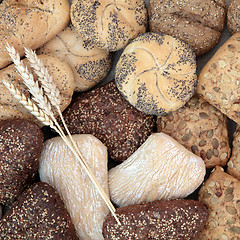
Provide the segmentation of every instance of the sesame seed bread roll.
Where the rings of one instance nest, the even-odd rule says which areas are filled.
[[[51,39],[60,32],[61,32],[68,23],[70,19],[70,5],[68,0],[43,0],[45,1],[37,0],[2,0],[0,6],[0,17],[1,21],[0,38],[0,68],[7,66],[11,61],[11,60],[5,48],[6,42],[15,47],[22,57],[24,54],[24,46],[32,49],[36,49]]]
[[[196,64],[195,54],[189,45],[182,41],[167,35],[152,33],[145,33],[136,38],[134,41],[127,46],[121,55],[117,63],[115,77],[117,87],[121,93],[129,102],[131,104],[139,110],[147,114],[154,115],[163,115],[182,107],[192,96],[194,94],[197,83]]]
[[[233,34],[237,32],[240,32],[240,0],[231,0],[228,7],[227,12],[227,26],[230,33]]]
[[[97,0],[75,0],[71,6],[71,20],[73,25],[83,38],[85,40],[92,42],[97,47],[111,51],[116,51],[126,46],[129,42],[140,34],[145,32],[147,27],[147,20],[148,20],[146,4],[143,0],[119,0],[115,1]]]
[[[72,71],[68,64],[62,61],[58,58],[53,56],[42,55],[38,55],[39,58],[47,68],[49,72],[57,86],[60,92],[61,98],[60,108],[62,112],[70,103],[72,98],[74,87],[74,80]],[[0,108],[1,112],[0,115],[0,119],[3,120],[11,118],[22,118],[31,119],[41,125],[41,123],[33,116],[26,109],[18,100],[14,98],[8,89],[4,86],[3,81],[0,81]],[[24,84],[22,79],[19,75],[13,63],[5,68],[0,71],[0,79],[3,79],[11,83],[20,90],[20,92],[26,96],[26,97],[31,98],[30,94],[27,87]],[[27,59],[23,59],[23,64],[27,66],[30,72],[32,72]],[[36,80],[38,78],[34,75]]]
[[[204,99],[217,108],[224,114],[231,119],[240,125],[240,112],[239,105],[240,101],[239,94],[240,78],[239,80],[240,70],[240,60],[239,56],[240,50],[240,33],[236,33],[229,38],[217,51],[204,67],[200,73],[198,77],[197,93],[204,98]]]
[[[100,49],[93,46],[89,43],[84,42],[81,36],[75,31],[74,27],[71,24],[67,27],[53,39],[47,43],[37,51],[40,54],[50,54],[58,57],[62,60],[66,61],[72,69],[74,75],[75,91],[85,91],[91,88],[101,81],[107,75],[110,70],[111,66],[111,56],[109,52],[105,50]]]
[[[181,39],[191,45],[197,56],[205,53],[212,49],[218,42],[222,34],[224,27],[226,8],[225,0],[212,1],[208,0],[186,0],[182,1],[174,0],[150,0],[149,11],[149,19],[150,31],[155,32],[161,32],[175,37]]]

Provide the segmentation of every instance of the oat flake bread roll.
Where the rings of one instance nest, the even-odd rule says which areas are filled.
[[[14,65],[12,64],[5,68],[0,71],[0,119],[3,120],[11,118],[24,118],[31,119],[39,124],[40,124],[33,115],[32,115],[23,107],[21,103],[13,97],[9,90],[5,87],[3,83],[3,79],[11,83],[16,87],[27,97],[31,97],[26,86],[23,84],[23,80],[19,75]],[[38,55],[39,58],[47,68],[49,72],[57,86],[60,91],[61,97],[61,102],[60,107],[62,112],[70,103],[72,98],[74,87],[74,80],[72,71],[68,64],[62,61],[56,57],[44,55]],[[28,66],[29,71],[31,72],[31,68],[29,67],[27,59],[23,60],[24,65]]]
[[[111,66],[111,55],[108,51],[97,48],[93,46],[89,43],[84,42],[81,36],[75,31],[74,27],[71,24],[66,28],[54,38],[38,50],[38,54],[51,54],[58,57],[62,60],[66,61],[72,69],[74,75],[75,91],[86,91],[94,86],[103,79],[107,75],[110,70]]]
[[[239,97],[240,75],[240,60],[239,56],[240,52],[240,33],[236,33],[225,42],[218,50],[215,54],[208,62],[204,67],[200,73],[198,78],[197,93],[203,97],[207,101],[217,108],[224,114],[231,119],[240,125],[240,112],[239,105],[240,101]]]
[[[227,14],[227,26],[230,33],[233,34],[240,31],[240,0],[231,0],[228,7]]]
[[[11,62],[10,58],[4,46],[7,42],[14,47],[15,47],[22,57],[24,54],[24,46],[32,49],[36,49],[58,34],[68,23],[70,19],[70,6],[68,0],[43,0],[45,1],[37,0],[2,0],[0,6],[0,17],[1,21],[0,38],[0,68],[3,68]]]
[[[182,1],[176,0],[150,0],[149,11],[149,19],[150,31],[155,32],[161,32],[183,40],[192,46],[197,56],[205,53],[212,49],[218,42],[222,34],[224,27],[226,8],[225,0],[212,1],[208,0],[186,0]]]
[[[145,2],[142,0],[119,0],[115,1],[95,0],[74,0],[71,6],[71,20],[73,25],[80,34],[82,35],[83,39],[92,42],[97,47],[111,51],[115,51],[119,50],[127,45],[129,41],[135,38],[140,34],[146,32],[147,22],[147,10]]]
[[[136,38],[134,41],[127,46],[121,55],[117,63],[116,68],[115,78],[117,86],[122,95],[135,107],[139,110],[147,114],[154,115],[163,115],[182,107],[192,96],[194,94],[197,83],[196,64],[195,54],[189,45],[181,40],[172,37],[168,35],[153,33],[145,33]]]

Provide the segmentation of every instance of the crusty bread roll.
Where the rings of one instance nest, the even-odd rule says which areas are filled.
[[[49,73],[52,77],[57,86],[60,91],[61,97],[61,103],[60,107],[62,112],[70,103],[72,98],[74,87],[74,80],[72,71],[68,64],[62,61],[58,57],[43,55],[38,55],[39,59],[43,61],[44,65],[48,68]],[[0,119],[3,120],[11,118],[24,118],[31,119],[36,121],[36,118],[31,115],[21,103],[12,96],[8,89],[4,86],[3,81],[0,81],[0,108],[1,110]],[[31,97],[26,86],[23,84],[23,80],[19,75],[13,64],[12,64],[7,67],[1,70],[0,71],[0,78],[10,82],[16,87],[27,97]],[[23,60],[24,65],[28,66],[27,58]],[[28,68],[31,73],[31,69],[29,66]],[[40,123],[37,121],[38,125]]]
[[[150,31],[155,32],[161,32],[183,40],[192,46],[196,54],[197,55],[201,55],[207,52],[214,47],[221,37],[224,27],[226,7],[225,0],[212,1],[208,0],[186,0],[182,1],[174,0],[150,0],[149,13],[149,19]]]
[[[129,42],[140,34],[146,32],[147,22],[147,9],[144,0],[120,0],[111,2],[102,0],[75,0],[71,6],[71,21],[78,32],[82,35],[83,39],[91,42],[97,47],[111,51],[116,51],[126,46]]]
[[[88,43],[84,42],[81,36],[75,31],[74,27],[70,24],[69,26],[64,29],[64,30],[38,50],[38,54],[51,54],[58,57],[62,60],[66,61],[72,69],[74,76],[75,87],[75,91],[85,91],[91,88],[101,81],[107,75],[110,70],[111,66],[111,56],[109,52],[95,47]]]
[[[24,47],[35,49],[39,47],[48,41],[60,32],[68,23],[70,19],[70,6],[68,0],[43,0],[45,1],[37,0],[2,0],[0,6],[0,17],[1,21],[0,36],[0,68],[7,66],[11,61],[5,47],[6,42],[15,47],[22,57],[24,54]]]
[[[194,94],[197,83],[196,64],[195,54],[190,46],[184,42],[180,40],[167,35],[149,32],[141,35],[128,45],[122,53],[116,66],[116,71],[115,78],[118,89],[127,100],[135,107],[139,110],[151,115],[162,115],[175,110],[183,106],[192,96]]]
[[[231,34],[233,34],[237,32],[240,32],[240,0],[231,0],[228,7],[227,14],[227,23],[228,29]]]

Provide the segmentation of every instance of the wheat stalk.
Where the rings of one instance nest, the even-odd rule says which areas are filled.
[[[118,224],[121,224],[117,217],[115,213],[115,209],[111,202],[102,188],[83,157],[71,135],[66,125],[60,109],[61,98],[60,93],[57,87],[52,78],[43,64],[37,56],[32,50],[26,49],[25,50],[28,61],[29,60],[30,64],[34,71],[37,75],[43,87],[44,88],[40,87],[38,81],[34,80],[33,76],[23,64],[20,59],[19,55],[13,47],[7,45],[6,48],[16,67],[20,75],[23,79],[23,83],[28,87],[29,91],[33,96],[33,100],[37,102],[37,107],[31,100],[26,98],[22,93],[11,84],[4,81],[5,86],[7,87],[14,96],[16,98],[39,120],[45,125],[48,125],[58,133],[74,154],[85,171],[99,192],[99,193],[108,207],[110,211],[116,220]],[[70,142],[64,133],[64,132],[58,123],[53,113],[51,108],[51,104],[57,109],[64,126],[69,136]],[[39,114],[42,114],[41,118]]]

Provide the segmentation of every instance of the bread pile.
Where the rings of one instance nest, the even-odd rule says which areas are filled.
[[[190,1],[130,0],[109,1],[95,0],[75,0],[70,3],[66,0],[5,0],[0,3],[0,18],[2,22],[0,34],[0,206],[3,205],[3,216],[0,220],[1,239],[84,239],[89,240],[112,239],[180,239],[191,240],[240,239],[239,213],[240,191],[239,187],[240,171],[239,149],[240,99],[240,35],[239,0],[219,1],[197,0]],[[38,111],[40,104],[23,80],[30,75],[20,76],[10,58],[6,47],[7,43],[14,47],[20,54],[23,63],[32,74],[40,94],[48,92],[42,112]],[[29,58],[24,57],[24,47],[34,49],[51,76],[47,75],[43,66],[37,72]],[[114,205],[120,226],[102,198],[101,193],[92,182],[93,178],[85,172],[90,169],[106,196]],[[78,150],[69,144],[71,137],[63,137],[68,131],[58,131],[54,126],[67,126]],[[53,101],[52,114],[48,119],[48,104]],[[11,94],[8,89],[9,85],[20,90]],[[85,163],[81,164],[75,154],[83,156]],[[24,99],[28,99],[34,107],[30,107]],[[27,111],[23,105],[32,111]],[[48,81],[47,88],[44,82]]]

